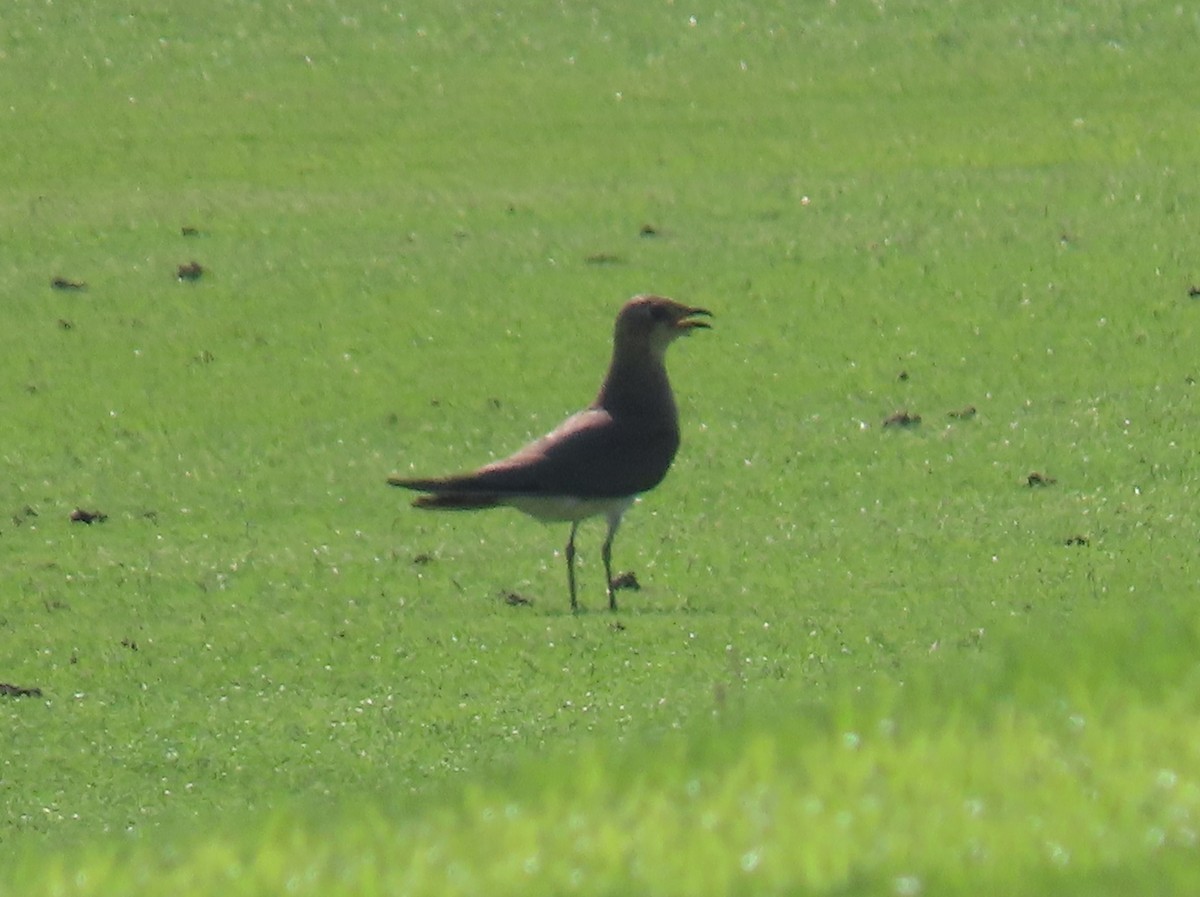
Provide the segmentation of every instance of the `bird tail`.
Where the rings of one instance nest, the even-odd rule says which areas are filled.
[[[476,510],[496,507],[500,504],[496,496],[484,494],[479,495],[459,493],[435,493],[418,496],[412,503],[414,507],[432,510]]]
[[[500,506],[499,497],[493,493],[461,491],[448,491],[448,483],[435,479],[407,479],[394,476],[387,479],[390,485],[428,493],[415,498],[412,503],[414,507],[432,510],[472,510],[485,509]]]

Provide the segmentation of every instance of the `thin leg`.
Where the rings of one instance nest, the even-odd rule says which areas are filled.
[[[609,517],[609,525],[607,535],[602,547],[602,556],[604,567],[610,611],[616,611],[617,607],[611,565],[611,550],[616,531],[620,522],[620,516]]]
[[[565,555],[567,563],[568,580],[570,596],[570,605],[573,612],[578,610],[576,591],[576,585],[574,568],[575,550],[575,546],[574,542],[578,523],[576,520],[572,525],[568,542],[565,549]]]

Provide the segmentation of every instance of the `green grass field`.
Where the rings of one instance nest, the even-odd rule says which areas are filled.
[[[1200,330],[1200,89],[1192,73],[1200,16],[1184,3],[720,3],[194,3],[170,12],[15,0],[5,8],[0,63],[0,683],[41,694],[0,694],[0,895],[207,894],[1193,894],[1200,890],[1200,456],[1196,449]],[[613,557],[642,581],[615,616],[604,609],[599,522],[580,531],[580,615],[569,614],[561,549],[568,533],[510,513],[438,516],[411,510],[385,477],[466,469],[519,446],[591,399],[606,364],[614,312],[635,292],[659,292],[715,311],[714,326],[670,350],[685,439],[671,476],[627,515]],[[920,423],[885,427],[901,411]]]

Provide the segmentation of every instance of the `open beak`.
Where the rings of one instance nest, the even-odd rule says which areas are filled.
[[[694,320],[694,316],[699,316],[712,317],[712,313],[706,309],[700,308],[688,308],[675,323],[676,329],[686,332],[692,329],[699,328],[709,329],[711,325],[708,322],[699,320]]]

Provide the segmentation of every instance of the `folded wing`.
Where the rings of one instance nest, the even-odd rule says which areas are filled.
[[[602,408],[590,408],[567,419],[562,425],[509,457],[484,466],[475,472],[440,478],[415,479],[392,477],[390,484],[433,494],[416,502],[421,506],[470,509],[494,506],[506,497],[571,495],[582,498],[604,498],[630,496],[647,491],[659,483],[667,472],[679,445],[679,432],[674,425],[655,426],[642,419],[628,420],[614,418]]]

